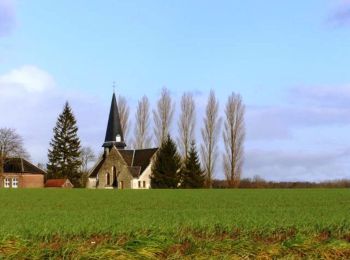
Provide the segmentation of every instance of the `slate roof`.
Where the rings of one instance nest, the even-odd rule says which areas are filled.
[[[124,141],[124,137],[123,132],[121,126],[120,118],[115,93],[113,93],[112,99],[109,116],[106,133],[105,140],[103,147],[107,147],[111,148],[114,144],[118,149],[123,149],[126,145]],[[121,139],[120,141],[116,142],[116,136],[119,135]]]
[[[138,178],[147,167],[149,165],[154,154],[157,152],[158,148],[150,148],[148,149],[126,150],[118,150],[118,151],[121,155],[125,161],[128,167],[130,172],[134,178]],[[94,168],[93,168],[89,177],[96,177],[102,166],[105,160],[106,159],[102,157],[96,164]]]
[[[140,176],[141,172],[141,167],[139,166],[132,166],[128,167],[128,168],[131,174],[134,178],[138,178]]]
[[[25,159],[23,158],[10,158],[6,160],[4,164],[4,173],[17,173],[41,174],[45,174],[47,173],[43,170],[34,165]]]

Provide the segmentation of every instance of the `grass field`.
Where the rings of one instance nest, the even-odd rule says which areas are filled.
[[[26,258],[93,258],[97,259],[116,258],[148,258],[152,259],[167,258],[225,258],[299,258],[303,257],[333,259],[350,259],[350,190],[342,189],[267,190],[83,190],[51,190],[47,189],[31,190],[8,190],[0,189],[0,257],[17,259]]]

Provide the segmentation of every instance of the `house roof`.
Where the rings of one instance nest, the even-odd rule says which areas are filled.
[[[46,187],[62,187],[67,181],[70,182],[68,179],[50,179],[46,181],[45,186]]]
[[[123,150],[126,145],[124,141],[124,137],[121,125],[118,107],[116,99],[115,93],[113,93],[112,99],[109,116],[106,133],[105,140],[103,147],[107,147],[110,148],[114,145],[118,148]],[[120,141],[117,141],[116,138],[119,134],[120,138]]]
[[[4,173],[18,173],[41,174],[46,174],[46,172],[38,167],[34,165],[27,160],[23,158],[8,158],[10,159],[6,159],[4,165]]]
[[[118,150],[118,151],[121,155],[126,163],[130,172],[134,178],[138,178],[147,167],[149,165],[154,154],[157,152],[158,148],[150,148],[148,149],[126,150]],[[96,164],[94,168],[93,168],[91,172],[90,177],[96,177],[102,166],[105,160],[105,158],[101,158]]]

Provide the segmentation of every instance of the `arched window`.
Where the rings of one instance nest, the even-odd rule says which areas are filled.
[[[116,142],[121,142],[121,137],[118,133],[118,135],[116,135]]]
[[[117,175],[117,171],[115,166],[114,165],[112,169],[113,175],[113,182],[112,186],[114,187],[118,187]]]
[[[110,184],[110,175],[108,172],[106,175],[106,185],[109,186]]]

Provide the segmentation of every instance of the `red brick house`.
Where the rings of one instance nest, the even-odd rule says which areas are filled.
[[[45,171],[39,168],[31,163],[25,159],[21,158],[10,158],[5,161],[4,166],[4,171],[0,175],[0,188],[44,188],[44,177],[46,173]]]
[[[45,188],[73,188],[74,186],[70,181],[69,179],[48,179],[45,184]]]

